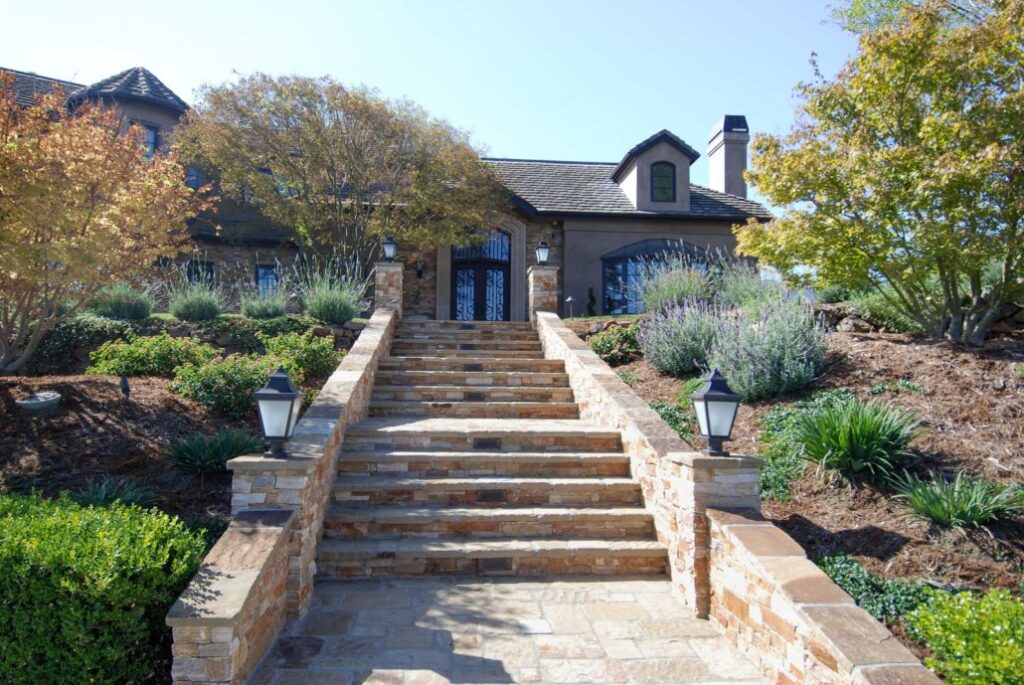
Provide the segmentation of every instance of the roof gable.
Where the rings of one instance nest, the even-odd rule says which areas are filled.
[[[73,104],[92,99],[112,99],[130,100],[168,109],[180,115],[188,110],[188,105],[153,74],[143,67],[134,67],[75,91],[69,98],[69,103]]]
[[[680,138],[668,130],[663,129],[638,144],[628,151],[611,175],[613,181],[618,182],[622,174],[627,171],[632,161],[659,143],[665,142],[689,158],[691,164],[699,158],[700,154]]]

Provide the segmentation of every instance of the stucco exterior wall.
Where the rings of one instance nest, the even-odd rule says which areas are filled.
[[[676,148],[666,142],[661,142],[639,155],[629,170],[620,180],[620,186],[637,209],[645,211],[690,211],[690,159]],[[670,162],[675,166],[676,174],[675,182],[676,198],[675,202],[651,202],[650,169],[652,164],[661,161]]]

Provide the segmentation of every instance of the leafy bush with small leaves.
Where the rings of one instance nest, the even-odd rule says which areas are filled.
[[[667,305],[664,310],[654,313],[640,323],[636,336],[644,356],[648,363],[661,372],[673,376],[681,376],[697,368],[706,366],[708,352],[718,331],[720,320],[723,316],[723,310],[714,304],[700,301],[691,301],[681,305]]]
[[[238,430],[222,430],[211,436],[199,434],[171,444],[168,450],[168,455],[172,463],[181,470],[189,473],[201,474],[224,472],[228,460],[245,454],[261,452],[263,448],[262,440],[246,431]]]
[[[922,332],[921,326],[877,290],[855,292],[849,299],[849,303],[860,316],[877,328],[882,328],[889,332],[902,333],[917,333]]]
[[[147,506],[153,504],[158,501],[158,497],[153,490],[126,477],[118,478],[110,476],[104,476],[98,479],[89,481],[84,489],[74,495],[74,500],[83,505],[108,506],[117,503],[130,505]]]
[[[287,315],[287,295],[279,289],[273,292],[269,292],[244,294],[241,299],[240,311],[244,316],[254,319],[264,320],[281,317]]]
[[[180,520],[161,512],[117,504],[107,507],[82,506],[65,497],[50,501],[36,496],[0,496],[0,528],[3,532],[0,560],[0,683],[140,683],[150,679],[154,663],[164,657],[169,630],[163,625],[166,612],[196,570],[206,547],[201,536],[187,529]]]
[[[843,286],[833,285],[828,285],[815,290],[815,298],[817,302],[829,304],[844,302],[850,298],[852,294],[851,290]]]
[[[670,305],[678,306],[690,301],[708,299],[710,290],[710,282],[706,270],[686,265],[677,265],[673,268],[651,268],[639,287],[646,311],[651,313],[661,311]]]
[[[969,526],[979,526],[997,520],[1024,514],[1024,486],[1013,484],[1004,485],[977,479],[969,479],[961,471],[951,480],[947,480],[942,473],[933,473],[931,479],[923,480],[912,474],[906,473],[902,478],[894,480],[894,485],[901,500],[912,509],[917,518],[950,528],[961,528]]]
[[[727,307],[744,309],[751,314],[758,312],[762,307],[770,305],[782,299],[784,294],[783,288],[777,282],[763,280],[757,268],[749,263],[732,259],[723,259],[717,265],[717,273],[713,283],[713,291],[718,301]]]
[[[797,427],[804,417],[834,406],[852,401],[854,396],[848,390],[830,390],[818,392],[808,398],[796,403],[773,407],[759,422],[761,430],[757,438],[759,446],[758,455],[765,462],[760,475],[760,490],[763,498],[785,501],[790,500],[792,483],[804,473],[806,463],[803,457],[803,448],[798,439]]]
[[[169,287],[168,298],[169,311],[180,320],[191,322],[199,322],[210,321],[217,318],[222,313],[222,295],[219,287],[215,284],[202,281],[192,282],[185,282],[175,283]]]
[[[318,336],[310,330],[303,333],[291,333],[270,337],[263,334],[257,334],[268,354],[276,358],[291,360],[293,367],[300,369],[304,377],[323,376],[333,373],[344,353],[334,351],[334,340],[332,336]]]
[[[90,374],[136,376],[158,376],[169,377],[173,375],[176,368],[185,364],[201,364],[215,357],[217,352],[212,347],[192,338],[175,338],[164,332],[156,336],[146,337],[129,336],[126,340],[106,342],[89,355],[91,364],[85,371]]]
[[[301,295],[305,313],[318,320],[331,325],[339,326],[351,320],[366,308],[365,296],[367,289],[367,282],[351,276],[333,276],[326,272],[319,272],[310,275],[302,281]]]
[[[905,617],[909,632],[927,645],[932,654],[925,658],[925,664],[952,685],[1024,685],[1024,604],[1005,590],[993,589],[982,595],[932,591],[928,602],[919,606]]]
[[[632,324],[627,326],[615,326],[591,336],[588,340],[590,347],[605,361],[611,366],[616,366],[634,361],[640,357],[641,352],[637,339],[637,324]]]
[[[693,437],[693,430],[695,417],[678,406],[661,402],[651,402],[650,405],[658,414],[662,420],[666,423],[678,434],[681,439],[688,441]]]
[[[746,401],[754,401],[798,390],[805,387],[815,379],[823,367],[826,349],[824,330],[809,307],[799,302],[788,300],[778,300],[764,305],[752,313],[744,312],[742,316],[719,317],[707,358],[706,367],[719,369],[726,377],[730,387]]]
[[[151,293],[145,290],[137,290],[127,283],[121,282],[101,289],[97,294],[91,307],[92,311],[98,316],[113,319],[133,321],[143,321],[150,317],[154,303]]]
[[[795,439],[802,446],[805,459],[838,472],[850,479],[865,478],[880,480],[890,477],[899,461],[907,455],[907,447],[918,432],[919,422],[913,415],[899,410],[886,403],[874,401],[866,403],[854,400],[806,415],[797,423]]]
[[[873,395],[877,395],[889,393],[892,394],[899,394],[904,393],[917,394],[923,392],[924,388],[920,385],[906,379],[901,378],[894,382],[887,381],[872,385],[869,389],[869,393]]]
[[[221,358],[216,358],[201,365],[187,364],[177,368],[171,387],[184,396],[223,415],[234,418],[241,418],[251,414],[256,406],[251,394],[267,383],[270,374],[280,366],[287,368],[294,384],[298,385],[303,379],[300,371],[294,367],[291,361],[269,356],[259,357],[240,355],[231,355]]]
[[[928,587],[923,583],[915,581],[899,579],[885,579],[871,573],[855,560],[848,556],[841,554],[820,559],[816,562],[828,576],[854,599],[856,603],[877,619],[891,624],[923,604],[929,597]]]
[[[55,374],[68,372],[76,367],[76,353],[80,350],[94,348],[105,342],[120,339],[137,328],[132,322],[97,316],[91,313],[84,313],[60,323],[45,337],[30,362],[32,372],[39,374]]]

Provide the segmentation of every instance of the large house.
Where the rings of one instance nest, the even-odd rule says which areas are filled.
[[[734,245],[732,227],[749,219],[767,220],[771,216],[763,206],[748,199],[744,178],[749,130],[744,116],[726,115],[712,128],[707,149],[710,170],[708,187],[691,184],[690,167],[701,153],[666,129],[631,148],[618,163],[487,158],[513,197],[514,208],[498,226],[485,227],[487,240],[474,248],[448,245],[422,250],[400,245],[399,258],[405,263],[403,308],[407,316],[448,319],[526,320],[527,268],[536,262],[535,248],[542,240],[550,245],[549,263],[558,266],[563,315],[636,313],[641,307],[634,286],[643,263],[667,252],[682,252],[698,258],[710,251],[730,251]],[[197,277],[216,277],[223,282],[249,281],[258,287],[275,287],[276,265],[290,260],[297,252],[288,229],[272,225],[251,208],[225,203],[215,217],[201,218],[191,226],[196,248],[187,268]],[[27,106],[35,95],[58,87],[67,94],[69,107],[88,98],[118,107],[127,119],[146,128],[148,145],[157,150],[189,106],[147,70],[138,66],[88,86],[14,70],[17,98]],[[198,185],[203,180],[191,173],[188,182]]]

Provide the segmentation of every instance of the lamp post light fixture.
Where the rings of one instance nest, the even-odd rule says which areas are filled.
[[[275,372],[271,374],[267,383],[264,387],[253,393],[253,398],[256,400],[264,439],[271,444],[270,454],[277,458],[288,458],[284,445],[293,433],[301,405],[297,389],[293,386],[287,373],[283,367],[279,367]]]
[[[706,453],[711,456],[730,456],[723,448],[723,442],[729,440],[741,398],[730,389],[724,377],[715,368],[702,387],[691,396],[701,434],[708,442]]]
[[[393,236],[387,236],[382,245],[384,258],[388,262],[393,262],[395,259],[397,251],[397,244]]]
[[[538,266],[546,266],[547,264],[550,252],[550,246],[547,241],[542,239],[535,249],[536,259]]]

